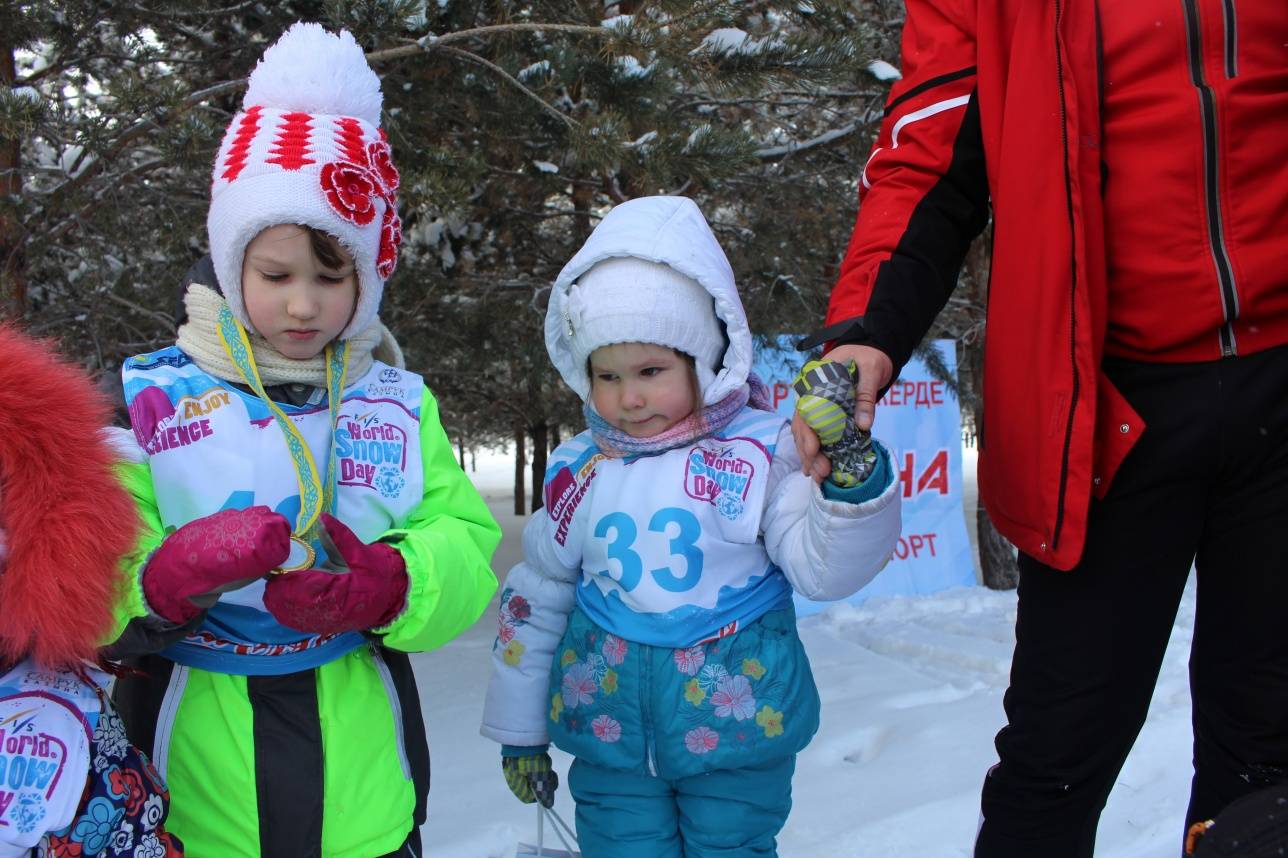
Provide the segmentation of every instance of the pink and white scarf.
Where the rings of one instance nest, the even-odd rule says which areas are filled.
[[[750,374],[746,383],[715,403],[692,413],[662,433],[644,438],[636,438],[613,426],[595,411],[589,400],[583,408],[590,431],[601,452],[610,458],[619,458],[660,453],[692,442],[719,431],[729,424],[745,405],[764,411],[773,411],[767,386],[757,375]]]

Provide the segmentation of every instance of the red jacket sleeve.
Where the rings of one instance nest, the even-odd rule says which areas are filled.
[[[827,312],[828,334],[838,342],[866,342],[884,350],[899,369],[929,328],[954,286],[966,250],[988,221],[988,193],[976,93],[975,3],[961,0],[908,0],[901,50],[902,78],[891,90],[879,136],[860,177],[859,214]],[[836,324],[862,316],[859,327]]]

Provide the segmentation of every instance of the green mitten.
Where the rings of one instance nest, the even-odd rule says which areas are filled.
[[[877,462],[877,453],[872,445],[870,432],[858,430],[853,417],[856,401],[857,365],[852,361],[846,366],[831,360],[807,362],[792,385],[800,397],[795,408],[804,421],[818,435],[822,452],[831,462],[830,479],[839,487],[848,488],[858,485],[871,473]]]
[[[558,775],[553,771],[551,757],[544,751],[524,756],[502,756],[503,775],[510,790],[519,800],[527,804],[538,802],[544,807],[549,808],[553,805],[554,798],[558,785]]]

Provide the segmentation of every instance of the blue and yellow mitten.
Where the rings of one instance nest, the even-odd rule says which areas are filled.
[[[829,359],[807,362],[792,385],[799,397],[795,408],[804,421],[818,436],[822,452],[831,462],[830,480],[842,488],[851,488],[860,484],[871,474],[877,463],[877,452],[873,447],[870,433],[857,428],[853,418],[856,401],[857,367],[853,360],[846,366]]]

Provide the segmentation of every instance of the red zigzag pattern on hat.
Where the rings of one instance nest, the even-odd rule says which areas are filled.
[[[271,152],[274,157],[266,159],[267,163],[278,165],[287,170],[297,170],[316,161],[307,157],[309,153],[309,137],[313,118],[309,113],[294,112],[282,115],[282,121]]]
[[[336,134],[336,141],[343,155],[344,159],[356,165],[367,165],[366,144],[364,139],[361,125],[358,120],[350,117],[345,117],[338,120],[339,129]]]
[[[261,107],[257,105],[248,109],[240,122],[236,136],[225,157],[225,168],[220,177],[230,182],[235,181],[246,164],[250,145],[258,129]]]

